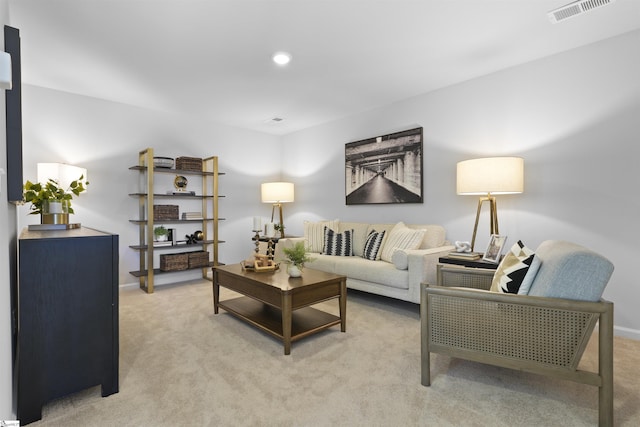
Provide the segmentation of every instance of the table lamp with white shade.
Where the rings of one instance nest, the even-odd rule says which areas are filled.
[[[462,161],[457,164],[457,195],[480,195],[470,250],[474,250],[479,219],[483,203],[488,201],[490,206],[490,234],[499,234],[496,199],[495,195],[523,193],[524,187],[524,160],[519,157],[494,157],[490,158],[482,158]]]

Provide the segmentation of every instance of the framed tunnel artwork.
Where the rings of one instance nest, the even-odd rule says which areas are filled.
[[[345,183],[346,205],[372,204],[411,203],[423,203],[423,127],[413,129],[348,143],[345,146]]]

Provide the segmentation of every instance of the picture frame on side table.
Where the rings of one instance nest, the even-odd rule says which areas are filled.
[[[506,242],[507,236],[492,234],[487,248],[484,254],[482,259],[485,261],[495,263],[499,263],[502,252]]]

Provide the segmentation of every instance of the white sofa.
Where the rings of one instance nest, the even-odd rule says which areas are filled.
[[[374,224],[355,222],[346,222],[336,220],[311,223],[306,221],[304,237],[279,239],[275,249],[275,261],[284,260],[283,248],[292,247],[297,241],[304,241],[313,261],[305,265],[305,269],[310,268],[347,276],[347,288],[354,289],[416,303],[420,303],[420,284],[423,282],[436,284],[436,268],[438,258],[456,249],[446,241],[445,230],[441,225],[407,225],[403,223],[391,224]],[[324,244],[324,225],[341,234],[348,230],[352,230],[353,248],[353,256],[340,256],[323,254]],[[379,232],[386,231],[376,261],[363,258],[367,238],[372,230]],[[398,230],[406,230],[411,234],[407,229],[424,231],[415,249],[402,249],[394,245],[404,246],[396,238],[392,240],[391,236],[398,236]],[[416,246],[415,239],[411,247]]]

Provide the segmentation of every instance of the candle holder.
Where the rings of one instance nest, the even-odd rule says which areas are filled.
[[[274,260],[275,244],[272,237],[269,237],[269,239],[267,245],[267,255],[269,260]]]
[[[254,250],[257,255],[259,252],[260,236],[259,234],[261,230],[252,230],[255,234],[256,235],[252,238],[255,242],[255,248]]]

